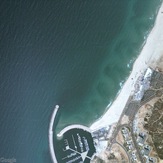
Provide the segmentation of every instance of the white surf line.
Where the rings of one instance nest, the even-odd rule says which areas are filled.
[[[135,90],[134,85],[133,87],[133,82],[135,83],[136,82],[138,77],[142,75],[140,74],[145,71],[150,66],[153,70],[157,67],[162,67],[163,63],[161,59],[163,55],[163,30],[162,32],[163,26],[163,1],[158,12],[155,22],[155,24],[148,37],[145,43],[141,52],[136,60],[133,65],[132,71],[128,78],[124,84],[120,92],[114,101],[111,106],[106,107],[106,112],[97,120],[90,126],[90,129],[95,130],[99,128],[108,126],[117,123],[126,104],[129,97],[133,90]]]

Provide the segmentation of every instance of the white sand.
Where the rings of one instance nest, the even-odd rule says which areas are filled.
[[[147,39],[146,43],[143,48],[139,56],[135,62],[133,68],[133,69],[129,77],[125,83],[120,93],[114,102],[110,107],[107,107],[107,112],[98,120],[89,127],[93,130],[94,130],[98,128],[110,125],[113,123],[119,122],[118,121],[123,110],[130,95],[132,90],[134,90],[134,86],[133,82],[135,83],[137,79],[146,68],[150,66],[150,67],[154,68],[163,66],[163,2],[158,13],[155,24]]]

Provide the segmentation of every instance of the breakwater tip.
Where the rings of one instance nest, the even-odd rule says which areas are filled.
[[[59,107],[59,105],[56,105],[57,110]]]

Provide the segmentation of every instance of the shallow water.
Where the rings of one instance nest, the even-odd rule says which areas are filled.
[[[1,3],[0,10],[0,35],[1,39],[0,46],[0,125],[0,141],[1,145],[0,150],[0,157],[10,158],[15,157],[18,163],[46,163],[50,162],[48,146],[48,128],[50,116],[55,105],[59,104],[62,110],[58,130],[71,123],[80,123],[85,125],[89,125],[103,114],[107,105],[113,101],[121,87],[120,85],[125,81],[131,70],[133,62],[139,54],[146,36],[152,27],[154,22],[156,11],[160,5],[160,0],[153,1],[131,0],[117,1],[113,0],[91,1],[62,1],[58,0],[45,2],[46,1],[25,1],[5,1]]]

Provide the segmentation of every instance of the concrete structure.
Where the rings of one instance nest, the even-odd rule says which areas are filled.
[[[57,160],[55,154],[53,143],[53,126],[56,115],[59,108],[59,107],[60,106],[56,105],[53,112],[50,122],[49,127],[49,143],[50,153],[53,163],[57,163]]]
[[[136,88],[135,93],[133,97],[134,97],[134,100],[139,101],[143,98],[145,90],[148,90],[150,88],[150,84],[151,78],[153,71],[151,68],[147,68],[147,69],[144,75],[138,78],[138,80],[136,84],[137,86],[137,90]]]
[[[57,135],[60,139],[64,134],[65,133],[69,130],[77,128],[75,129],[81,129],[90,133],[91,133],[91,130],[87,127],[82,125],[76,124],[72,125],[70,125],[66,127],[62,130],[61,129],[60,133],[57,134]]]
[[[50,153],[52,160],[53,163],[62,162],[64,161],[69,162],[81,161],[84,162],[85,160],[87,161],[92,159],[92,155],[94,155],[96,151],[93,140],[92,136],[91,131],[88,127],[82,125],[76,124],[65,127],[63,130],[62,129],[58,135],[57,133],[58,138],[60,138],[59,143],[62,143],[63,146],[61,148],[59,147],[56,147],[56,143],[55,145],[53,139],[54,138],[53,131],[55,120],[59,107],[60,106],[56,105],[52,114],[49,126],[49,143]],[[63,155],[61,156],[56,154],[59,152],[61,154]],[[64,139],[62,139],[62,138],[64,134]],[[55,146],[57,150],[56,152],[55,150]],[[76,131],[75,132],[75,133],[72,132]],[[92,140],[90,139],[91,137],[92,139]],[[64,148],[62,148],[63,147],[64,145]],[[69,131],[69,135],[68,133]]]

